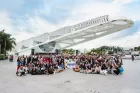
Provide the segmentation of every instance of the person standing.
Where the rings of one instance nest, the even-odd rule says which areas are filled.
[[[131,57],[132,61],[134,61],[134,54],[132,54]]]

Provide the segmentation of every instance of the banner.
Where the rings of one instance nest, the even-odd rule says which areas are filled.
[[[67,67],[70,68],[75,68],[76,64],[77,63],[71,60],[70,59],[68,63],[67,61]]]

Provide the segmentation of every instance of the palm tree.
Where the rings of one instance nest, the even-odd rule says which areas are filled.
[[[3,37],[4,30],[3,30],[1,31],[0,32],[0,54],[1,56],[1,51],[2,47],[1,47],[3,42],[2,35]]]
[[[12,47],[13,49],[16,44],[15,39],[16,38],[11,38],[11,35],[7,33],[4,32],[4,30],[0,32],[1,42],[1,49],[3,49],[4,58],[5,60],[6,52],[7,51],[11,51],[12,49]]]

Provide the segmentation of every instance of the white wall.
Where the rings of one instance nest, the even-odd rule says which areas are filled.
[[[18,56],[26,55],[30,55],[31,53],[31,48],[30,50],[24,51],[19,53]]]

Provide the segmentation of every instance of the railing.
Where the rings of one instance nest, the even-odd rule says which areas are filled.
[[[107,15],[99,17],[98,18],[92,19],[88,21],[82,22],[84,23],[80,23],[78,24],[73,26],[72,29],[74,31],[76,31],[85,27],[95,24],[97,24],[109,21],[109,16]]]

